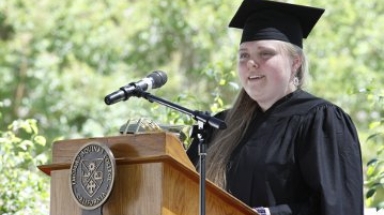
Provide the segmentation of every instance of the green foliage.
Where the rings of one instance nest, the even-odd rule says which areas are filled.
[[[36,120],[16,120],[9,126],[7,130],[0,131],[0,169],[1,173],[0,186],[0,213],[12,215],[20,214],[48,214],[49,198],[49,184],[48,177],[43,175],[37,168],[37,166],[48,162],[48,157],[46,151],[46,139],[39,135]]]
[[[378,209],[384,209],[384,121],[382,116],[380,120],[371,122],[370,125],[371,135],[367,139],[367,144],[372,144],[376,150],[372,152],[373,154],[371,159],[367,162],[366,175],[366,183],[365,185],[367,189],[366,195],[367,201],[367,205],[376,207]],[[372,104],[372,109],[383,110],[383,95],[381,92],[377,92],[373,90],[369,90],[366,94],[368,99]]]
[[[228,39],[225,35],[227,30],[228,15],[237,6],[236,2],[206,1],[176,1],[168,0],[159,2],[145,1],[131,1],[127,2],[78,0],[74,2],[54,2],[45,0],[36,2],[9,0],[0,5],[5,27],[10,25],[14,36],[0,42],[1,47],[0,64],[4,77],[0,86],[1,100],[4,101],[6,114],[1,125],[5,126],[17,118],[33,118],[39,120],[43,134],[50,138],[61,136],[68,138],[116,134],[116,128],[126,120],[139,115],[157,119],[162,115],[150,111],[152,105],[141,100],[131,99],[129,103],[122,103],[109,107],[103,104],[103,96],[125,84],[130,80],[138,79],[148,74],[151,70],[160,69],[166,70],[170,79],[159,95],[171,99],[194,93],[196,103],[187,103],[191,109],[209,109],[214,99],[222,102],[222,107],[231,102],[234,92],[233,88],[228,88],[223,84],[218,87],[212,83],[222,76],[230,82],[234,82],[233,70],[235,46],[228,47]],[[216,73],[215,78],[201,78],[212,72]],[[224,60],[226,55],[232,55],[231,60]],[[231,80],[224,77],[231,73]],[[201,16],[202,12],[209,16]],[[169,110],[159,110],[163,113]]]

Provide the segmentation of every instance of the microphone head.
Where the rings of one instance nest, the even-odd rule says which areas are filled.
[[[168,78],[167,79],[167,74],[165,72],[157,70],[157,71],[152,72],[151,74],[146,77],[154,79],[153,80],[153,85],[152,87],[153,89],[158,88],[162,86],[166,83]]]

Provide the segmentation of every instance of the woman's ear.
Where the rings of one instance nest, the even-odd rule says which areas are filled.
[[[295,74],[296,73],[302,64],[302,57],[298,56],[296,56],[293,58],[292,65],[292,70]]]

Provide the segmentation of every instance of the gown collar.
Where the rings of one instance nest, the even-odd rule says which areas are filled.
[[[291,99],[291,98],[296,96],[302,92],[302,90],[298,89],[294,91],[281,98],[275,102],[272,106],[265,111],[263,111],[260,107],[259,105],[257,109],[256,108],[256,113],[261,114],[267,114],[278,108]]]

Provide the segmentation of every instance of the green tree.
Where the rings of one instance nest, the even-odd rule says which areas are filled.
[[[366,186],[367,190],[366,195],[367,201],[367,205],[376,207],[378,209],[384,209],[384,121],[382,115],[380,120],[374,121],[370,123],[371,135],[367,138],[366,143],[371,145],[375,150],[368,152],[371,153],[370,159],[367,163],[366,176]],[[371,102],[372,106],[372,110],[383,111],[383,94],[380,90],[376,89],[371,89],[364,93],[367,95],[367,100]]]
[[[0,193],[0,213],[5,215],[38,214],[48,214],[49,198],[49,180],[48,176],[44,176],[37,168],[37,166],[48,162],[48,157],[45,152],[46,148],[46,139],[38,133],[38,127],[35,119],[29,120],[16,120],[5,130],[0,130],[0,170],[1,174]]]

